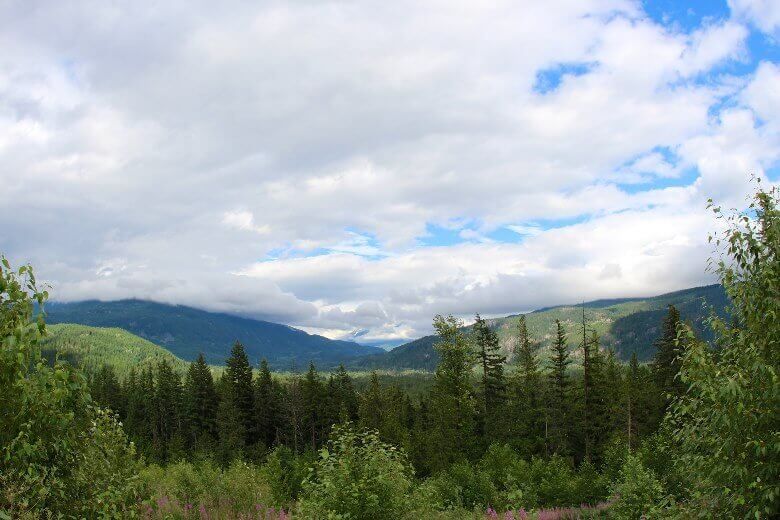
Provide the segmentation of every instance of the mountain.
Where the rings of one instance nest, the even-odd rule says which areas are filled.
[[[264,357],[275,370],[287,370],[294,366],[304,370],[311,360],[319,367],[326,368],[364,356],[384,352],[379,348],[361,345],[353,342],[332,340],[284,325],[219,313],[215,313],[184,306],[164,304],[140,300],[121,300],[112,302],[87,301],[68,303],[49,302],[46,306],[47,324],[70,323],[99,327],[114,327],[121,328],[164,348],[185,361],[193,361],[201,351],[210,364],[223,364],[234,342],[238,340],[243,344],[252,363],[256,364]]]
[[[48,359],[54,359],[55,353],[62,359],[89,372],[94,372],[105,364],[112,365],[118,373],[123,374],[132,366],[147,364],[156,364],[164,359],[168,361],[177,372],[184,373],[188,364],[167,350],[144,339],[118,328],[103,328],[72,324],[47,324],[47,336],[41,344],[42,354]]]
[[[584,305],[588,324],[598,333],[604,348],[613,348],[621,359],[626,360],[636,351],[639,361],[649,361],[654,353],[653,343],[660,336],[662,320],[668,305],[673,304],[678,308],[683,319],[691,323],[698,336],[708,341],[712,340],[712,334],[705,322],[712,311],[721,316],[725,315],[728,299],[721,285],[711,285],[678,291],[648,298],[630,298],[592,301],[582,304],[544,308],[525,315],[528,328],[533,339],[541,344],[539,353],[543,358],[554,336],[556,318],[562,322],[566,330],[570,345],[573,349],[579,344],[578,331]],[[354,361],[351,366],[356,369],[405,369],[434,370],[439,360],[434,347],[438,337],[432,335],[417,339],[385,353],[365,357]],[[502,349],[511,360],[514,348],[515,332],[519,315],[488,320],[489,325],[498,333]]]

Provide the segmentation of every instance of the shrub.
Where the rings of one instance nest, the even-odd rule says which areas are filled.
[[[269,504],[271,493],[260,467],[237,460],[224,470],[208,459],[193,463],[182,461],[163,468],[152,464],[141,472],[147,496],[152,497],[147,502],[147,511],[173,513],[189,504],[193,510],[202,507],[208,511],[218,510],[222,514],[237,515],[243,513],[251,513]]]
[[[653,472],[645,467],[636,456],[629,455],[620,472],[619,480],[613,484],[612,492],[616,500],[611,509],[611,513],[618,519],[636,519],[651,510],[654,504],[661,502],[664,498],[664,490]]]
[[[308,452],[303,455],[297,455],[289,448],[285,446],[278,446],[268,455],[266,463],[263,468],[264,475],[270,489],[271,497],[270,504],[281,507],[288,507],[297,500],[302,488],[303,482],[309,474],[310,468],[315,464],[314,453]]]
[[[84,376],[58,361],[51,367],[42,359],[38,344],[45,331],[42,308],[48,295],[37,288],[31,266],[23,266],[14,272],[5,258],[0,256],[0,396],[0,511],[1,515],[15,517],[33,517],[98,518],[130,515],[138,499],[134,448],[127,440],[115,418],[92,404]],[[42,310],[33,322],[34,301]]]
[[[409,508],[408,494],[410,490],[412,469],[404,453],[396,448],[381,441],[374,431],[356,432],[350,424],[333,427],[328,448],[321,450],[319,459],[311,474],[304,482],[299,508],[302,518],[339,518],[383,520],[400,518]]]

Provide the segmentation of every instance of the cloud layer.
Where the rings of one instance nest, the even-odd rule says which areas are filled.
[[[772,2],[731,2],[715,15],[656,16],[631,1],[554,1],[532,6],[511,2],[376,2],[256,3],[166,2],[150,8],[133,3],[85,2],[5,5],[0,15],[0,198],[0,249],[16,261],[32,261],[60,300],[141,297],[270,319],[344,338],[356,331],[367,341],[396,340],[427,333],[433,313],[502,314],[584,299],[652,294],[711,281],[704,269],[707,233],[715,226],[703,208],[708,196],[733,206],[745,199],[750,173],[774,179],[780,152],[780,69],[776,62],[777,11]]]

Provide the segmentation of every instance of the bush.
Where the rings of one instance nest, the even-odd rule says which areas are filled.
[[[141,472],[141,476],[147,496],[152,497],[147,502],[146,512],[173,513],[187,509],[187,504],[191,510],[202,509],[212,512],[217,511],[222,515],[235,515],[254,512],[269,505],[271,496],[270,490],[264,478],[264,474],[260,467],[236,460],[227,468],[223,470],[210,460],[202,460],[194,463],[183,461],[162,468],[156,465],[150,465]]]
[[[428,493],[434,507],[440,510],[451,510],[463,508],[469,510],[476,508],[483,510],[494,504],[497,497],[496,490],[491,481],[489,474],[466,462],[460,462],[452,465],[447,470],[428,480],[426,484],[428,489]]]
[[[27,265],[13,272],[7,260],[0,256],[0,396],[0,516],[25,517],[103,518],[131,515],[138,498],[134,447],[127,440],[115,418],[92,403],[84,376],[59,361],[51,368],[41,356],[38,344],[45,331],[42,310],[33,322],[34,301],[42,308],[48,295],[45,291],[38,291],[32,269]]]
[[[636,456],[629,455],[620,472],[619,480],[613,484],[612,492],[616,501],[610,510],[616,519],[637,519],[652,509],[653,505],[664,500],[664,490],[653,472],[645,467]]]
[[[377,433],[370,431],[358,433],[349,424],[333,427],[328,449],[321,449],[319,460],[311,474],[304,482],[299,508],[302,518],[329,518],[370,519],[374,520],[395,519],[403,516],[410,506],[408,496],[411,486],[412,469],[404,453],[393,446],[380,441]]]
[[[270,504],[280,507],[289,507],[297,500],[302,488],[303,482],[309,474],[310,469],[315,463],[314,453],[308,452],[303,455],[297,455],[289,448],[285,446],[277,446],[268,456],[263,471],[271,493],[271,499]]]

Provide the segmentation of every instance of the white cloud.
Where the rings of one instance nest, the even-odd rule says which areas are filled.
[[[747,20],[766,33],[777,35],[778,28],[780,28],[780,5],[774,0],[728,0],[729,7],[737,17]]]
[[[0,35],[0,209],[0,248],[16,259],[33,261],[60,299],[144,297],[273,319],[338,336],[365,329],[364,337],[410,337],[429,330],[430,316],[438,312],[501,313],[585,298],[655,293],[701,282],[707,220],[700,215],[706,196],[742,200],[748,172],[764,173],[778,161],[777,64],[763,63],[753,75],[734,78],[718,73],[724,63],[748,64],[746,19],[773,29],[770,6],[732,4],[736,19],[710,21],[690,32],[653,22],[634,1],[556,0],[542,4],[508,2],[382,2],[250,3],[168,2],[151,9],[138,3],[50,2],[45,9],[12,3],[0,9],[2,20],[13,20]],[[439,228],[464,243],[433,247]],[[517,244],[500,243],[492,232],[509,230],[519,235]],[[583,65],[577,73],[554,75],[573,63]],[[545,92],[535,88],[544,74],[552,78]]]

